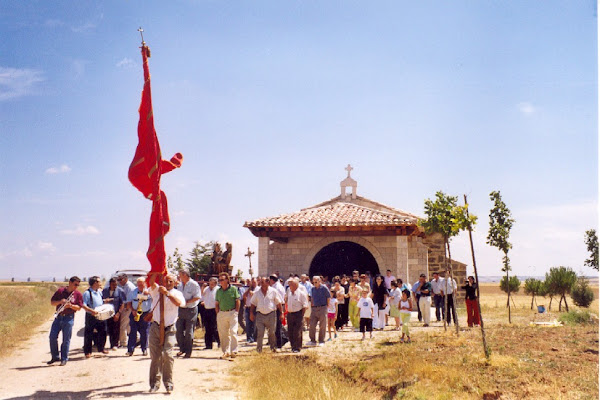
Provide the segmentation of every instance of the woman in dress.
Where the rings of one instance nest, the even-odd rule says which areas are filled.
[[[388,291],[385,284],[383,277],[381,275],[377,275],[373,286],[372,291],[371,297],[375,306],[374,318],[373,323],[373,328],[376,330],[383,330],[385,326],[385,317],[386,311],[385,311],[388,301]]]

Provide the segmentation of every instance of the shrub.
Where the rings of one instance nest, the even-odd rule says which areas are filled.
[[[568,325],[572,325],[593,323],[594,321],[593,315],[587,310],[580,311],[576,310],[560,314],[558,320]]]
[[[510,290],[510,293],[518,293],[520,288],[521,281],[519,280],[517,276],[510,276],[508,282],[508,288],[507,285],[507,281],[506,276],[503,276],[500,283],[500,287],[502,291],[506,293]]]
[[[594,294],[592,290],[589,286],[588,280],[584,277],[579,277],[577,281],[573,287],[571,291],[571,296],[574,302],[577,306],[586,308],[590,306],[594,299]]]

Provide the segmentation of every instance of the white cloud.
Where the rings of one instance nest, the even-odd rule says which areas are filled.
[[[42,71],[27,68],[23,69],[0,67],[0,101],[4,101],[29,95],[34,94],[37,84],[46,80]]]
[[[116,63],[116,67],[120,68],[129,69],[130,69],[136,66],[136,63],[131,59],[126,57]]]
[[[64,164],[58,167],[51,167],[47,169],[46,169],[45,173],[48,174],[52,174],[67,173],[71,171],[71,169],[68,165]]]
[[[75,229],[71,229],[61,230],[60,233],[66,235],[73,235],[77,236],[90,235],[96,235],[100,233],[100,231],[95,227],[91,225],[89,225],[85,227],[81,226],[77,226]]]
[[[518,104],[518,108],[520,112],[526,115],[528,115],[533,114],[536,110],[537,112],[537,108],[532,105],[531,103],[527,102],[522,102]]]
[[[46,242],[40,241],[37,244],[37,248],[39,251],[48,252],[52,252],[56,251],[56,247],[50,242]]]

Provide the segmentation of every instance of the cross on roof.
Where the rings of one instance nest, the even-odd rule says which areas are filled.
[[[348,177],[350,177],[350,174],[353,169],[353,168],[349,163],[348,166],[344,169],[347,170],[348,174]]]

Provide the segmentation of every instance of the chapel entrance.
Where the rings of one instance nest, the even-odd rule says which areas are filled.
[[[336,274],[340,276],[344,274],[351,276],[353,270],[358,270],[360,274],[370,271],[372,276],[379,274],[379,267],[373,255],[364,247],[356,243],[348,241],[338,241],[330,244],[324,247],[316,254],[311,263],[309,270],[309,276],[319,275],[328,276],[331,280]]]

